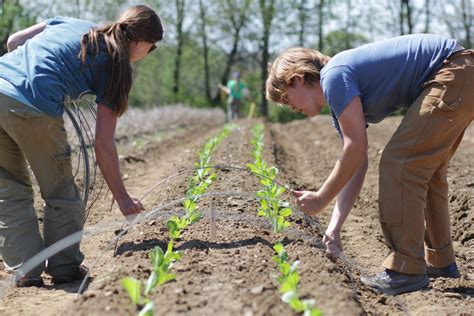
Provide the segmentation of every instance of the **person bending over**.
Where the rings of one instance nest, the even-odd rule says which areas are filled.
[[[149,7],[140,5],[128,8],[115,22],[100,27],[94,22],[59,16],[35,25],[11,35],[7,43],[8,53],[0,58],[0,227],[1,251],[6,271],[18,272],[24,263],[43,249],[68,236],[83,229],[85,207],[75,183],[71,165],[71,149],[67,141],[63,118],[65,102],[82,98],[86,94],[96,95],[97,115],[95,138],[96,159],[107,183],[124,216],[140,213],[143,207],[139,201],[128,194],[120,174],[118,157],[114,141],[115,130],[118,119],[127,109],[129,93],[132,85],[132,64],[142,59],[156,47],[155,42],[162,40],[163,29],[159,16]],[[18,287],[43,285],[41,275],[44,270],[52,276],[52,284],[65,283],[83,279],[88,269],[81,264],[84,258],[78,243],[48,258],[47,265],[42,263],[26,274],[17,276],[15,282]],[[27,164],[28,162],[40,187],[41,195],[45,202],[43,238],[41,237],[33,204],[33,191]]]
[[[366,128],[368,123],[378,123],[391,113],[399,109],[407,109],[399,126],[384,149],[379,165],[379,220],[390,253],[383,263],[384,270],[375,276],[362,278],[363,283],[382,293],[397,294],[422,289],[429,284],[428,276],[459,277],[451,237],[448,198],[447,167],[474,115],[474,50],[465,49],[454,40],[435,35],[419,34],[398,37],[369,44],[339,53],[332,58],[312,49],[302,48],[291,48],[279,55],[272,63],[266,83],[266,96],[269,100],[287,105],[310,116],[318,115],[325,104],[329,105],[334,125],[342,141],[342,152],[329,176],[317,191],[294,191],[297,201],[305,213],[311,216],[319,214],[336,197],[336,202],[331,219],[323,240],[330,255],[338,256],[342,250],[340,231],[360,191],[368,166],[367,152],[368,146]]]

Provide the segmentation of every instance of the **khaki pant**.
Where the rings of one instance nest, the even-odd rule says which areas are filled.
[[[407,274],[424,274],[426,270],[426,263],[437,268],[443,268],[455,261],[451,235],[448,205],[448,192],[447,173],[448,163],[461,141],[464,132],[474,118],[474,50],[465,50],[453,55],[445,61],[441,69],[434,73],[425,85],[423,91],[410,107],[397,130],[384,150],[380,164],[379,202],[380,220],[386,243],[391,251],[383,264],[385,268]]]
[[[62,118],[54,118],[41,113],[0,93],[0,247],[6,269],[12,272],[18,270],[22,264],[46,247],[82,229],[84,221],[84,206],[74,182],[71,167],[71,149],[67,142],[67,137]],[[73,273],[83,260],[83,256],[79,249],[78,243],[49,258],[46,270],[50,275],[67,275]],[[41,195],[45,202],[44,215],[44,229],[42,238],[39,231],[38,221],[33,206],[33,191],[28,169],[27,160],[40,187]],[[39,276],[45,268],[45,263],[26,274],[30,276]]]

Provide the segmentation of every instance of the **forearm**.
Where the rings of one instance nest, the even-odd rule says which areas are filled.
[[[339,233],[353,206],[359,194],[363,184],[368,165],[367,159],[365,160],[349,181],[337,196],[336,204],[329,224],[327,230],[333,232]]]
[[[351,143],[344,146],[342,155],[337,161],[331,173],[318,192],[319,195],[324,202],[325,206],[329,204],[343,189],[353,177],[355,173],[359,170],[365,161],[367,161],[367,151],[364,147]]]
[[[117,151],[115,145],[113,141],[96,141],[95,149],[97,162],[106,182],[114,197],[117,200],[123,199],[129,197],[127,192],[121,176]]]

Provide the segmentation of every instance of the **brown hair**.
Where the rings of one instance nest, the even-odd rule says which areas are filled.
[[[286,93],[288,86],[292,86],[294,77],[300,75],[304,77],[305,83],[314,84],[320,82],[320,70],[329,62],[330,57],[312,49],[300,47],[295,47],[287,50],[278,56],[269,67],[269,74],[266,83],[266,98],[274,102],[279,103],[288,104],[288,101]]]
[[[161,40],[163,36],[163,28],[159,16],[149,7],[142,5],[138,5],[129,8],[121,14],[115,22],[107,24],[101,27],[92,29],[87,33],[83,35],[81,42],[81,49],[79,57],[85,66],[88,53],[92,55],[92,58],[99,53],[104,43],[110,57],[110,61],[106,68],[108,76],[104,98],[104,103],[112,105],[115,113],[120,116],[125,112],[128,106],[128,97],[132,84],[132,68],[129,60],[130,56],[129,46],[131,41],[154,43]]]

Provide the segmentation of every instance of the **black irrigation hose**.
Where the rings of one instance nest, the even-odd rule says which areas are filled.
[[[87,153],[87,145],[85,141],[80,127],[74,116],[74,115],[69,107],[65,107],[65,110],[68,116],[71,121],[76,132],[80,143],[80,148],[79,152],[82,153],[84,168],[84,176],[83,180],[84,184],[84,188],[82,198],[85,206],[88,200],[89,194],[90,174],[89,157]],[[80,161],[81,154],[79,154],[79,159]]]
[[[278,185],[283,187],[290,191],[293,191],[284,185],[277,181],[269,177],[259,173],[250,170],[246,168],[234,166],[218,164],[217,165],[200,167],[190,168],[179,172],[170,176],[159,182],[150,188],[139,200],[141,202],[147,195],[153,191],[158,187],[163,184],[179,176],[202,169],[216,169],[225,170],[232,169],[240,171],[243,171],[247,173],[252,173],[256,175],[267,179],[273,182]],[[319,223],[310,217],[303,213],[305,220],[311,224],[318,226],[322,232],[322,228]],[[124,227],[128,220],[125,220],[120,230],[126,232],[128,228],[124,230]],[[114,254],[117,247],[120,235],[116,238],[116,243],[114,247]],[[273,199],[266,198],[267,200],[272,201]],[[140,217],[140,215],[137,216]]]
[[[92,206],[96,203],[105,187],[105,181],[101,176],[99,185],[96,185],[98,180],[98,173],[95,154],[94,151],[94,135],[91,125],[83,112],[84,108],[91,116],[93,121],[96,121],[97,113],[94,102],[86,100],[82,102],[83,111],[74,101],[66,108],[67,113],[72,122],[78,138],[80,142],[80,147],[78,157],[78,165],[74,177],[75,178],[80,168],[81,160],[83,161],[84,167],[84,191],[82,194],[85,207],[85,221],[87,221]],[[89,154],[89,149],[91,149]]]
[[[86,210],[85,219],[86,221],[88,217],[92,207],[99,198],[105,184],[105,180],[101,177],[101,182],[99,186],[95,186],[97,179],[97,166],[95,157],[94,146],[94,136],[92,132],[92,129],[87,119],[82,111],[76,106],[79,118],[80,118],[81,124],[85,131],[88,139],[89,146],[91,149],[91,155],[93,164],[93,178],[91,184],[90,191],[90,195],[95,197],[89,204]],[[92,115],[94,122],[96,119],[96,114],[95,103],[89,102],[85,103],[86,110],[87,108]]]
[[[186,169],[170,176],[159,182],[150,188],[139,200],[142,201],[147,195],[153,191],[158,187],[164,183],[183,174],[191,172],[202,169],[218,169],[222,170],[231,169],[247,172],[245,173],[252,173],[256,175],[267,179],[273,182],[278,185],[283,187],[290,191],[293,191],[285,185],[269,177],[259,173],[251,171],[247,168],[240,167],[236,166],[217,164],[217,165],[198,167]]]

